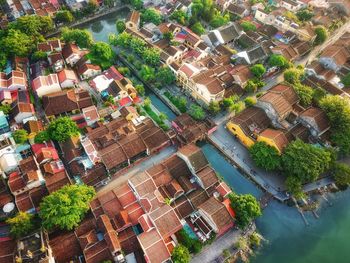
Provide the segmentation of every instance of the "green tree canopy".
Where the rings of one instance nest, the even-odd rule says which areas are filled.
[[[256,29],[256,27],[252,22],[248,21],[244,21],[240,24],[241,26],[245,32],[251,31],[255,31]]]
[[[33,221],[33,215],[30,214],[26,212],[19,211],[15,216],[6,220],[6,223],[10,225],[10,234],[15,238],[19,238],[24,236],[30,233],[34,228],[35,227]]]
[[[195,33],[200,36],[201,35],[205,33],[205,30],[201,23],[199,21],[195,23],[191,26],[191,30]]]
[[[157,81],[161,83],[163,85],[170,85],[174,83],[176,79],[175,75],[174,74],[170,68],[166,66],[164,66],[160,68],[156,75],[156,77]]]
[[[266,72],[266,68],[261,64],[257,64],[253,65],[250,69],[252,73],[255,77],[260,79],[265,73]]]
[[[300,99],[300,104],[305,107],[307,107],[311,105],[314,97],[314,90],[310,87],[299,83],[292,86]]]
[[[61,33],[62,38],[65,42],[70,43],[74,42],[75,43],[81,48],[88,48],[93,44],[93,40],[92,35],[88,30],[82,29],[70,29],[66,27],[62,29],[62,35]]]
[[[22,129],[17,129],[19,130],[15,130],[12,134],[12,135],[14,139],[17,144],[23,144],[27,141],[28,137],[28,134],[26,130]]]
[[[302,9],[297,12],[296,15],[299,20],[303,22],[311,20],[311,19],[313,16],[314,15],[313,12],[312,12],[306,8],[304,9]]]
[[[209,105],[208,109],[212,114],[216,114],[220,112],[221,109],[220,106],[219,102],[215,101],[211,101]]]
[[[179,23],[180,24],[186,26],[184,25],[188,25],[189,19],[188,15],[183,11],[181,10],[176,10],[171,14],[170,19],[172,19]]]
[[[143,80],[147,82],[152,82],[154,81],[156,77],[154,68],[150,67],[146,65],[142,65],[140,72],[140,75]]]
[[[306,183],[316,181],[320,175],[329,169],[332,161],[332,156],[330,152],[322,148],[319,148],[310,144],[305,143],[299,139],[289,144],[285,149],[282,158],[282,166],[287,175],[290,176],[295,177],[300,180],[301,183]]]
[[[304,73],[300,70],[295,68],[290,68],[284,71],[284,80],[291,84],[295,84],[300,82],[300,79],[303,74]]]
[[[316,37],[314,43],[316,45],[322,44],[323,43],[327,40],[328,36],[328,34],[326,28],[322,26],[317,26],[319,27],[315,28],[314,33],[315,31]]]
[[[68,10],[61,10],[56,13],[55,18],[56,23],[70,23],[74,21],[74,17],[70,11]]]
[[[284,69],[284,68],[288,68],[290,65],[289,61],[282,55],[274,54],[272,54],[269,59],[268,62],[269,66],[274,67],[274,66],[277,67]]]
[[[184,246],[180,244],[175,247],[172,253],[172,261],[175,263],[189,263],[191,257],[188,249]]]
[[[249,96],[244,99],[244,102],[247,108],[248,107],[255,105],[257,102],[257,100],[255,96]]]
[[[350,168],[348,165],[341,163],[335,163],[335,164],[332,170],[332,174],[334,178],[337,185],[342,186],[346,186],[350,185]]]
[[[260,205],[256,198],[253,195],[249,194],[240,195],[233,193],[229,195],[229,197],[231,204],[236,216],[236,222],[239,227],[243,229],[247,227],[250,222],[258,217],[262,214]]]
[[[263,142],[256,142],[254,145],[249,148],[249,151],[251,155],[253,160],[257,166],[269,171],[277,170],[281,168],[281,157],[278,152],[276,148],[270,146]]]
[[[143,5],[143,0],[131,0],[130,2],[133,7],[137,10],[138,10],[142,9]]]
[[[36,135],[34,139],[34,142],[37,143],[41,143],[48,142],[50,141],[50,137],[48,132],[45,130],[46,131],[42,131],[37,134]]]
[[[160,63],[160,50],[157,48],[146,48],[143,53],[142,56],[143,60],[148,64],[152,66],[158,66]]]
[[[345,87],[349,87],[350,85],[350,73],[346,74],[341,80],[341,81],[344,85]]]
[[[27,35],[19,30],[13,29],[9,29],[7,32],[6,36],[1,38],[0,41],[0,46],[6,51],[8,55],[12,56],[27,57],[35,47],[35,43],[33,37]]]
[[[205,113],[203,109],[203,108],[198,105],[194,104],[193,103],[190,107],[189,112],[188,112],[190,116],[196,120],[203,120],[205,117]]]
[[[330,120],[331,126],[334,130],[339,130],[344,131],[350,129],[350,104],[349,100],[339,96],[327,95],[320,101],[320,106],[325,112]]]
[[[151,22],[156,25],[159,25],[163,20],[163,18],[160,12],[153,8],[146,8],[141,14],[141,18],[143,22]]]
[[[42,35],[47,33],[54,29],[52,18],[49,16],[27,15],[26,15],[18,18],[17,18],[15,22],[11,23],[10,22],[9,28],[11,29],[12,28],[20,31],[32,38],[37,38]]]
[[[226,24],[230,21],[230,17],[229,14],[223,15],[219,14],[221,13],[216,13],[218,14],[214,15],[210,22],[210,26],[214,27],[212,28],[217,28],[222,26]]]
[[[47,58],[47,53],[39,50],[37,51],[35,51],[32,55],[31,57],[33,61],[46,60]]]
[[[122,20],[117,20],[116,23],[116,28],[119,34],[120,33],[121,33],[125,31],[126,27],[125,22]]]
[[[101,66],[101,68],[106,69],[113,65],[113,64],[115,57],[115,53],[112,49],[110,45],[104,42],[97,42],[91,47],[89,55],[87,55],[89,59],[90,59],[92,63]]]
[[[86,213],[89,209],[89,204],[95,195],[95,191],[93,187],[84,185],[67,185],[43,198],[43,200],[40,205],[40,210],[39,214],[42,220],[43,227],[49,230],[53,229],[57,227],[63,230],[71,230],[79,225],[79,224],[84,217]]]
[[[70,138],[70,137],[75,136],[79,134],[79,130],[76,123],[68,117],[60,117],[50,122],[50,123],[47,130],[48,133],[50,138],[59,142],[63,142]]]

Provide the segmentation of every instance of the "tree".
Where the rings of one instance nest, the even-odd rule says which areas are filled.
[[[39,214],[42,220],[42,224],[44,228],[50,230],[57,227],[62,230],[71,230],[79,225],[80,222],[84,217],[87,211],[90,209],[89,204],[95,195],[95,191],[93,187],[85,185],[66,185],[58,190],[43,198],[43,199],[40,205],[40,210]]]
[[[255,31],[256,29],[256,27],[252,22],[248,21],[244,21],[240,24],[241,26],[245,32],[251,31]]]
[[[345,87],[349,87],[350,85],[350,73],[346,74],[341,80],[342,84],[344,84]]]
[[[239,101],[239,96],[235,94],[236,95],[229,96],[231,97],[225,98],[223,99],[222,103],[224,107],[224,108],[228,108],[234,104],[235,103]]]
[[[189,263],[191,257],[188,249],[184,246],[180,244],[181,245],[177,245],[173,250],[172,255],[172,261],[175,263]]]
[[[0,46],[11,56],[27,57],[31,52],[33,49],[35,45],[33,38],[22,32],[18,30],[14,29],[9,29],[7,32],[6,37],[0,39]]]
[[[141,18],[143,22],[151,22],[156,25],[158,25],[162,22],[163,18],[159,11],[153,8],[148,8],[146,9],[141,14]]]
[[[174,34],[173,33],[169,31],[170,32],[166,32],[163,34],[163,38],[169,41],[173,40],[174,36]]]
[[[303,22],[311,20],[311,18],[312,18],[314,14],[307,9],[305,8],[306,9],[302,9],[297,12],[296,15],[299,20]]]
[[[257,102],[257,101],[256,97],[252,96],[249,96],[245,98],[244,101],[246,107],[250,107],[256,104]]]
[[[138,94],[142,96],[146,95],[145,94],[145,89],[143,85],[141,84],[139,84],[135,86],[135,88]]]
[[[59,117],[50,123],[47,130],[48,133],[50,138],[59,142],[63,142],[70,138],[70,137],[75,136],[79,134],[79,130],[76,123],[68,117]]]
[[[50,141],[50,137],[48,132],[45,130],[46,131],[42,131],[37,134],[34,139],[34,142],[37,143],[41,143],[48,142]]]
[[[152,66],[158,66],[160,62],[160,50],[157,48],[146,48],[143,53],[142,56],[142,57],[146,63]]]
[[[160,120],[164,121],[163,122],[168,119],[168,117],[165,113],[161,112],[160,112],[158,116]]]
[[[296,177],[292,176],[288,176],[285,182],[287,190],[295,197],[298,199],[300,199],[304,197],[304,193],[302,188],[302,184],[300,179]]]
[[[200,22],[197,22],[191,26],[191,30],[195,33],[200,36],[201,35],[205,33],[205,29],[204,28]]]
[[[316,35],[316,37],[314,43],[316,45],[322,44],[323,43],[327,40],[328,36],[328,34],[326,28],[322,26],[317,26],[319,27],[316,27],[314,31]]]
[[[251,155],[253,160],[257,166],[269,171],[277,170],[281,168],[281,157],[278,152],[276,148],[266,144],[265,142],[256,142],[254,145],[249,148],[249,151]]]
[[[120,34],[116,35],[111,34],[110,36],[109,34],[109,42],[111,45],[118,46],[125,48],[130,48],[130,43],[132,38],[131,34],[128,33],[124,31]]]
[[[154,81],[156,77],[155,74],[155,70],[152,68],[146,65],[142,65],[140,72],[140,75],[143,80],[147,82],[152,82]]]
[[[12,134],[12,135],[14,139],[17,144],[23,144],[27,141],[28,137],[28,134],[26,130],[22,129],[17,129],[19,130],[15,130]]]
[[[83,10],[83,13],[86,14],[93,14],[98,7],[98,5],[96,1],[97,0],[89,0],[86,6]]]
[[[310,106],[312,103],[314,91],[311,87],[305,85],[298,83],[300,84],[297,84],[293,85],[293,89],[294,89],[300,99],[300,104],[305,107]]]
[[[146,42],[142,39],[137,37],[132,37],[130,40],[130,47],[134,52],[140,56],[143,56],[143,53],[147,47],[145,46],[147,46]]]
[[[251,80],[248,80],[245,87],[244,86],[244,90],[248,93],[256,93],[258,89],[258,85],[256,83],[253,79],[249,79]]]
[[[103,4],[108,7],[111,8],[115,6],[116,2],[116,0],[104,0]]]
[[[11,105],[7,104],[3,104],[5,105],[0,105],[0,111],[1,111],[6,115],[8,115],[11,111]]]
[[[203,109],[203,108],[198,105],[194,104],[193,103],[190,107],[189,112],[188,112],[190,116],[196,120],[203,120],[205,117],[205,113]]]
[[[188,25],[188,21],[189,19],[188,15],[183,11],[178,9],[176,10],[171,14],[170,19],[173,19],[174,20],[180,24],[186,26],[184,25]]]
[[[221,110],[219,102],[215,101],[211,101],[208,108],[211,113],[213,114],[217,114]]]
[[[332,130],[336,130],[345,131],[350,129],[350,104],[349,100],[339,96],[328,95],[321,99],[320,104],[321,109],[323,109],[327,115],[329,119],[331,124]]]
[[[120,33],[121,33],[125,31],[126,27],[125,22],[122,20],[117,20],[116,23],[116,28],[119,34]]]
[[[222,26],[226,24],[230,21],[230,18],[228,14],[223,16],[219,13],[217,14],[212,18],[210,22],[210,26],[214,27],[212,28],[217,28]]]
[[[7,64],[7,56],[5,52],[1,50],[0,51],[0,71],[4,71]],[[1,42],[0,40],[0,45],[2,45]]]
[[[333,168],[332,170],[332,174],[334,178],[337,185],[342,186],[348,186],[350,183],[350,168],[348,165],[341,163],[335,163]]]
[[[131,0],[131,4],[136,10],[140,10],[143,6],[143,0]]]
[[[272,54],[269,59],[268,62],[269,66],[274,67],[278,67],[282,69],[287,68],[291,65],[290,64],[288,60],[282,55],[274,54]]]
[[[91,34],[88,30],[82,29],[70,29],[66,27],[62,29],[62,35],[61,33],[62,38],[65,42],[72,43],[74,42],[75,43],[81,48],[89,48],[93,43],[93,39]]]
[[[47,53],[42,51],[37,51],[33,53],[32,56],[32,60],[34,61],[45,60],[47,57]]]
[[[302,74],[301,70],[295,68],[291,68],[284,71],[284,80],[291,84],[296,84],[300,82],[300,79],[303,73]]]
[[[69,10],[61,10],[56,13],[55,18],[56,23],[72,23],[74,20],[74,18],[72,14]]]
[[[173,72],[169,67],[165,66],[162,66],[158,72],[157,71],[156,77],[157,81],[158,81],[163,85],[170,85],[174,83],[176,79],[176,78]]]
[[[243,101],[239,101],[235,103],[234,103],[229,107],[229,111],[231,112],[235,112],[235,114],[237,114],[243,110],[245,109],[245,103]]]
[[[231,206],[235,212],[237,225],[242,229],[244,229],[250,222],[258,217],[262,214],[259,202],[257,201],[255,197],[250,194],[239,195],[233,193],[229,195],[230,203],[231,201]]]
[[[259,79],[265,74],[266,70],[266,68],[261,64],[257,64],[253,65],[250,69],[252,73],[255,77]]]
[[[112,49],[110,45],[104,42],[97,42],[91,47],[90,52],[87,56],[91,61],[94,64],[101,66],[101,68],[106,69],[113,65],[114,60],[115,56],[115,52]]]
[[[47,33],[53,30],[54,29],[54,25],[51,17],[49,16],[27,15],[26,15],[18,18],[17,18],[15,22],[9,24],[9,28],[12,28],[20,31],[32,38],[38,39],[43,36],[42,35]]]
[[[282,166],[287,175],[295,177],[300,180],[301,184],[316,181],[320,175],[330,168],[330,165],[332,161],[332,156],[330,152],[322,148],[319,148],[309,144],[305,143],[299,139],[289,144],[285,149],[282,158]]]
[[[34,228],[35,227],[33,221],[33,215],[30,214],[26,212],[19,211],[13,218],[6,219],[6,223],[10,225],[10,234],[15,238],[19,238],[24,236],[30,233]]]

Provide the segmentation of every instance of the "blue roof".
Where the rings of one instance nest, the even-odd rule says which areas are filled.
[[[9,126],[8,121],[6,117],[2,111],[0,111],[0,128],[8,127]]]

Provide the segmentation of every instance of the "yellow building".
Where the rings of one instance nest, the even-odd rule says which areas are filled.
[[[268,128],[263,131],[258,135],[257,140],[259,142],[264,142],[268,145],[275,148],[279,153],[280,154],[282,154],[283,150],[288,144],[288,140],[283,131],[279,130],[276,130]]]
[[[262,109],[255,107],[249,107],[244,110],[232,118],[226,125],[227,129],[241,141],[248,148],[254,144],[258,135],[262,131],[266,129],[270,124],[270,120]]]

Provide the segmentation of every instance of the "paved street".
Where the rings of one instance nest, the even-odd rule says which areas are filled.
[[[131,168],[125,173],[124,173],[112,178],[110,182],[105,186],[99,189],[97,195],[98,196],[100,196],[126,182],[130,177],[151,167],[156,164],[160,163],[163,160],[169,157],[176,152],[176,148],[175,146],[171,146],[164,149],[159,153],[156,155],[151,156],[149,159],[143,161],[135,166]]]
[[[231,230],[221,237],[216,240],[210,245],[205,247],[200,253],[196,255],[191,259],[191,263],[206,263],[215,262],[215,259],[221,256],[224,249],[229,249],[238,241],[240,236],[242,232],[238,230],[231,229]]]

